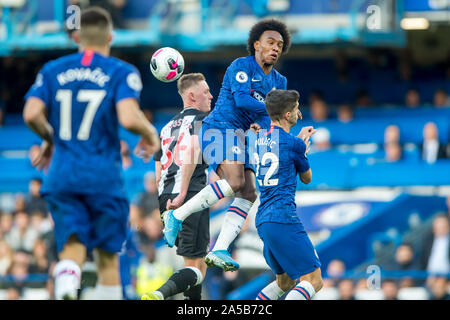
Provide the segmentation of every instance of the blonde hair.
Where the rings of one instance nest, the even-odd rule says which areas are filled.
[[[205,81],[205,76],[201,73],[190,73],[182,76],[180,78],[177,83],[177,86],[179,94],[181,95],[189,88],[201,81]]]

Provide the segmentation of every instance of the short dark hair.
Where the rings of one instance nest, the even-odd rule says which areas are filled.
[[[292,111],[296,105],[298,101],[300,96],[297,90],[284,90],[276,89],[278,90],[273,90],[268,93],[266,97],[266,108],[270,118],[274,121],[277,121],[282,119],[286,112]]]
[[[109,12],[104,9],[100,7],[93,6],[83,11],[80,18],[80,28],[79,32],[81,41],[86,44],[93,45],[106,45],[108,42],[108,37],[111,31],[113,26],[111,16]]]
[[[177,82],[177,87],[179,94],[183,94],[185,90],[196,84],[201,81],[204,81],[205,79],[204,75],[201,73],[187,73],[189,74],[185,74],[182,76],[180,78]]]
[[[285,23],[275,19],[263,19],[255,24],[250,30],[247,45],[247,50],[251,56],[255,55],[254,43],[259,40],[261,36],[264,32],[269,30],[279,32],[283,39],[283,43],[282,54],[288,51],[290,47],[291,43],[290,34],[287,27]]]

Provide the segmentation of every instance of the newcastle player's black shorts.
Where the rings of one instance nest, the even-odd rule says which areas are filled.
[[[179,233],[175,244],[177,248],[176,254],[188,258],[200,258],[205,257],[209,250],[210,232],[209,226],[210,222],[209,209],[205,209],[201,211],[193,213],[183,221],[182,229]],[[169,199],[174,199],[178,194],[162,194],[159,198],[159,202],[161,215],[166,209],[166,204]],[[194,196],[197,192],[188,192],[186,197],[185,202]]]

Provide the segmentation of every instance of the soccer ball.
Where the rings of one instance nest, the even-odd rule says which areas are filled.
[[[184,60],[182,55],[176,50],[170,47],[164,47],[157,50],[153,55],[150,62],[150,68],[153,75],[159,80],[163,82],[171,82],[177,80],[182,74],[184,70]]]

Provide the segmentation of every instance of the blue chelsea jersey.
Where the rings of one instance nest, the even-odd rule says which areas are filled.
[[[248,130],[251,124],[257,122],[264,128],[270,127],[270,119],[263,105],[263,113],[258,114],[253,109],[237,107],[237,97],[240,93],[249,95],[254,99],[264,104],[266,95],[270,91],[274,89],[287,89],[287,82],[286,78],[273,68],[270,73],[266,75],[258,64],[253,56],[248,56],[239,58],[233,61],[226,71],[218,99],[213,110],[210,114],[204,121],[208,123],[216,125],[223,128],[227,128]]]
[[[34,84],[27,93],[26,98],[37,97],[45,103],[48,115],[48,120],[54,130],[54,140],[55,148],[47,175],[42,188],[42,193],[55,192],[69,192],[85,194],[106,194],[119,197],[125,197],[122,173],[119,136],[118,132],[119,126],[116,109],[116,104],[121,100],[127,98],[134,98],[138,100],[142,89],[142,83],[139,73],[135,67],[114,57],[107,57],[90,50],[86,51],[65,56],[47,63],[38,74]]]
[[[300,223],[300,219],[297,215],[296,210],[295,196],[298,174],[308,171],[310,167],[309,162],[305,154],[306,146],[303,140],[286,132],[280,127],[272,125],[269,130],[261,130],[252,142],[253,154],[256,170],[256,178],[260,192],[260,203],[256,217],[255,223],[256,227],[265,222],[290,223]]]

